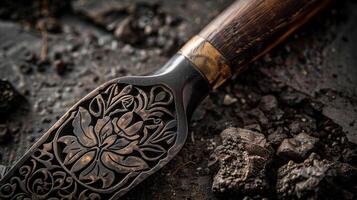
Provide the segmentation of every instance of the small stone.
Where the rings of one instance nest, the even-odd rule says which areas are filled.
[[[224,97],[223,102],[224,105],[228,106],[233,104],[237,102],[238,101],[237,98],[235,98],[230,95],[226,94]]]
[[[267,190],[269,186],[267,176],[267,167],[271,161],[273,154],[273,150],[267,142],[264,135],[260,133],[248,130],[231,127],[231,128],[226,129],[221,133],[221,137],[224,143],[216,148],[214,155],[219,164],[219,170],[213,181],[212,190],[217,193],[233,193],[239,195],[243,194],[261,193]]]
[[[273,134],[268,135],[268,140],[272,145],[276,147],[277,146],[282,143],[282,141],[288,137],[286,134],[281,131],[276,131],[272,133]]]
[[[258,124],[251,124],[246,126],[243,128],[253,131],[261,132],[261,130],[262,130],[260,125]]]
[[[269,120],[264,113],[260,109],[256,108],[249,111],[248,115],[253,117],[259,122],[261,126],[265,127],[269,124]],[[244,121],[246,121],[250,118],[247,119],[243,118]],[[246,125],[250,125],[245,122],[244,124]]]
[[[271,112],[278,107],[278,102],[275,96],[271,95],[265,95],[267,96],[263,96],[261,99],[259,106],[261,110],[267,112]]]
[[[319,141],[319,139],[311,136],[305,133],[301,133],[294,137],[295,138],[284,139],[280,145],[277,151],[277,155],[281,157],[289,160],[291,159],[295,161],[300,161],[304,159],[315,149],[317,144]]]
[[[327,160],[321,160],[316,154],[312,153],[304,162],[298,164],[291,161],[285,165],[279,168],[278,172],[277,189],[277,194],[279,199],[287,200],[294,199],[355,199],[356,195],[353,188],[349,186],[357,179],[357,169],[347,164],[343,163],[332,162]]]
[[[296,115],[296,120],[295,120],[289,125],[289,129],[291,133],[296,134],[297,134],[303,131],[307,132],[311,132],[316,130],[316,120],[313,118],[307,115],[298,115],[297,117]]]
[[[126,43],[133,44],[135,44],[139,39],[138,34],[135,33],[132,27],[133,19],[133,18],[129,16],[129,17],[126,18],[119,23],[114,32],[114,35],[120,40]]]

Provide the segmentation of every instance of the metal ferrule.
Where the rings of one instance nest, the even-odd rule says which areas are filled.
[[[179,53],[186,57],[193,65],[197,69],[201,72],[208,81],[212,88],[216,88],[223,84],[227,79],[231,77],[231,72],[229,62],[225,58],[213,45],[203,38],[197,35],[188,42],[182,47]]]

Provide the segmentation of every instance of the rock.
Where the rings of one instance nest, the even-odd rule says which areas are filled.
[[[232,193],[238,195],[253,195],[267,191],[268,187],[268,181],[266,176],[267,170],[272,158],[273,153],[272,149],[263,134],[244,129],[234,128],[227,128],[220,134],[223,141],[223,144],[217,147],[215,151],[215,155],[219,162],[219,170],[214,178],[213,183],[212,190],[217,193]]]
[[[237,102],[238,101],[237,98],[235,98],[230,95],[226,94],[224,97],[223,101],[223,105],[224,105],[228,106],[233,104]]]
[[[15,89],[10,82],[4,80],[0,80],[0,114],[5,115],[14,108],[19,99],[19,95]]]
[[[303,133],[299,134],[293,138],[285,139],[283,140],[278,148],[277,153],[277,155],[288,160],[291,159],[295,161],[300,161],[306,158],[308,155],[310,153],[315,149],[317,144],[319,141],[319,139],[308,135],[309,134]]]
[[[249,124],[251,125],[244,126],[244,128],[249,130],[254,131],[261,132],[261,130],[262,130],[260,125],[258,124]]]
[[[345,149],[343,153],[342,152],[343,161],[351,164],[356,163],[357,163],[357,148],[352,148],[354,149]]]
[[[300,133],[301,131],[310,132],[316,130],[316,121],[314,118],[310,117],[307,115],[297,115],[295,120],[289,124],[289,129],[291,133],[296,134]]]
[[[287,136],[284,132],[283,134],[282,128],[280,128],[267,136],[269,137],[267,138],[270,143],[275,147],[279,146],[286,137],[287,139]]]
[[[260,109],[265,112],[271,112],[278,107],[278,102],[275,96],[271,95],[267,95],[262,97],[259,105]]]
[[[135,44],[139,39],[138,34],[135,33],[132,27],[133,19],[133,18],[129,16],[120,22],[117,26],[114,32],[114,34],[118,39],[123,41],[123,42],[131,44]]]
[[[276,189],[277,189],[277,194],[279,199],[351,199],[355,199],[356,195],[353,182],[356,178],[357,174],[357,169],[345,163],[335,163],[324,159],[324,160],[319,159],[317,155],[313,153],[302,163],[297,164],[292,161],[278,169],[278,177]]]
[[[268,126],[269,122],[269,120],[264,113],[260,109],[256,108],[254,109],[253,109],[248,113],[250,117],[243,117],[244,123],[246,125],[250,125],[250,123],[245,121],[249,120],[252,117],[256,119],[262,127]]]
[[[85,8],[74,5],[74,9],[80,12],[96,23],[114,34],[117,39],[136,48],[142,49],[153,48],[160,48],[161,54],[167,55],[171,55],[188,39],[181,36],[183,31],[180,31],[181,18],[171,15],[163,10],[159,4],[151,2],[134,2],[127,4],[123,4],[120,6],[115,6],[116,2],[108,2],[104,3],[98,2],[93,6]]]

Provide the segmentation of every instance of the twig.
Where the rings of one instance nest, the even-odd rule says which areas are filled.
[[[42,40],[41,50],[40,55],[40,61],[43,62],[45,61],[47,57],[48,47],[48,36],[45,23],[40,23],[39,28],[41,32]]]

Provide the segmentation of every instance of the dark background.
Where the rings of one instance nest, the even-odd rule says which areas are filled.
[[[335,1],[326,9],[267,55],[251,65],[247,71],[234,77],[210,95],[196,111],[191,122],[190,135],[184,148],[174,160],[128,195],[127,199],[212,199],[261,198],[299,198],[296,191],[286,194],[276,186],[278,169],[291,161],[302,163],[313,151],[318,156],[317,160],[327,160],[323,167],[338,166],[337,173],[317,175],[317,185],[311,185],[307,180],[292,181],[287,184],[305,183],[306,194],[313,199],[325,198],[356,199],[356,184],[353,180],[356,176],[357,110],[357,4],[351,1]],[[229,0],[164,0],[160,1],[144,0],[74,0],[33,0],[1,0],[0,5],[0,75],[1,81],[0,116],[0,164],[10,166],[68,109],[78,100],[99,85],[113,78],[128,75],[142,75],[159,68],[191,37],[233,1]],[[229,188],[215,193],[211,190],[213,177],[222,166],[221,158],[212,154],[222,142],[219,133],[230,126],[249,129],[264,134],[274,150],[274,156],[266,171],[267,188],[250,190]],[[293,138],[301,132],[318,139],[318,143],[299,159],[279,154],[278,147],[284,139]],[[321,191],[333,191],[331,195]],[[302,149],[309,148],[301,144]],[[345,167],[349,170],[339,170]]]

